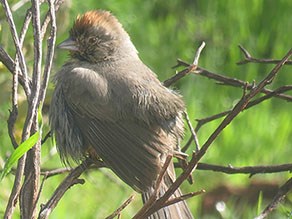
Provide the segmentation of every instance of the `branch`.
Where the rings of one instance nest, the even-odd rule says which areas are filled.
[[[287,85],[278,88],[272,91],[271,91],[267,94],[254,100],[249,102],[246,106],[244,110],[246,110],[260,103],[285,92],[292,90],[292,85]],[[221,112],[217,114],[201,119],[197,119],[198,122],[196,127],[195,130],[197,133],[201,127],[205,124],[207,123],[223,117],[227,115],[227,114],[231,112],[231,110],[226,110],[228,111]],[[187,141],[189,142],[184,147],[188,146],[191,142]]]
[[[120,215],[123,210],[133,201],[134,197],[134,195],[131,195],[121,206],[110,215],[107,217],[105,218],[108,219],[113,219],[117,216]]]
[[[254,219],[263,219],[267,217],[281,202],[286,196],[291,189],[292,191],[292,178],[290,178],[285,184],[280,187],[277,193],[270,204],[265,208],[261,214],[257,217]]]
[[[230,124],[230,123],[241,111],[245,109],[250,100],[259,93],[260,93],[263,88],[268,84],[271,83],[281,68],[284,64],[290,57],[292,54],[292,49],[290,49],[286,55],[284,57],[272,70],[258,85],[253,87],[247,95],[246,93],[234,107],[231,111],[224,119],[218,127],[211,135],[202,147],[200,151],[194,156],[198,158],[194,159],[198,161],[201,159],[208,149],[213,142],[226,126]]]
[[[24,173],[24,168],[25,164],[26,154],[18,160],[17,168],[14,181],[12,190],[10,194],[8,202],[5,210],[4,217],[5,219],[9,219],[12,218],[12,215],[15,207],[17,203],[17,199],[19,195],[21,187],[22,179],[22,177]]]
[[[187,112],[184,112],[185,119],[188,125],[189,129],[191,133],[191,135],[190,139],[191,139],[186,146],[183,147],[182,152],[186,152],[186,151],[192,142],[193,140],[195,144],[196,153],[198,150],[199,152],[200,147],[198,138],[196,132],[193,127],[191,123],[188,115]]]
[[[42,41],[40,35],[40,4],[39,0],[32,0],[32,22],[34,37],[34,61],[32,79],[32,89],[31,91],[32,95],[28,97],[28,103],[29,105],[24,125],[25,127],[22,134],[24,138],[38,131],[41,133],[42,130],[39,130],[38,123],[38,118],[37,114],[39,101],[38,100],[40,91],[41,75],[42,49]],[[41,139],[39,139],[36,145],[27,153],[25,169],[25,177],[20,196],[20,208],[21,214],[23,218],[33,218],[35,214],[36,209],[36,205],[39,196],[37,192],[39,186],[40,168],[40,153]]]
[[[179,202],[184,201],[195,196],[200,195],[206,192],[203,188],[202,190],[195,192],[188,193],[180,196],[181,197],[177,197],[170,199],[164,203],[165,204],[160,207],[162,208],[167,207],[167,206],[175,204]],[[154,212],[160,209],[160,208],[158,209],[154,209]]]
[[[159,194],[159,190],[165,174],[169,165],[172,160],[172,156],[170,155],[168,155],[163,166],[155,183],[155,186],[154,191],[150,197],[140,210],[139,210],[133,218],[134,219],[135,219],[146,218],[144,217],[151,215],[147,213],[152,210],[152,209],[155,204],[156,206],[156,201]]]
[[[0,46],[0,60],[10,72],[14,72],[14,65],[15,65],[14,61],[3,48],[4,47]]]
[[[222,84],[231,86],[235,87],[239,87],[243,88],[246,84],[248,82],[243,81],[238,79],[232,78],[215,73],[209,71],[205,69],[198,67],[196,71],[196,74],[215,80],[219,82],[222,82]],[[292,101],[292,96],[283,94],[276,94],[275,97],[281,99],[288,101]],[[264,87],[261,91],[261,93],[268,94],[274,91],[271,90]],[[248,83],[247,85],[247,89],[250,90],[254,87],[253,83]]]
[[[237,63],[235,64],[240,65],[248,63],[257,63],[272,64],[276,64],[280,62],[282,60],[268,59],[260,59],[252,57],[250,54],[243,46],[239,45],[238,45],[240,49],[240,50],[243,54],[244,56],[244,60],[242,61],[237,62]],[[286,61],[285,65],[291,65],[292,63],[292,61],[291,60],[287,60],[289,61]]]
[[[4,9],[6,16],[10,29],[14,43],[16,49],[17,57],[18,57],[21,71],[24,78],[24,83],[28,93],[29,96],[30,94],[30,90],[28,84],[27,73],[27,69],[23,53],[22,54],[21,46],[16,29],[16,28],[11,11],[9,6],[7,0],[2,0],[1,3]]]
[[[49,3],[50,7],[50,11],[46,14],[43,22],[41,26],[41,38],[43,39],[47,29],[48,24],[49,24],[51,20],[52,29],[54,25],[56,30],[55,12],[59,9],[60,5],[66,0],[50,0]]]
[[[228,126],[231,122],[246,106],[250,100],[252,98],[262,90],[266,85],[270,83],[277,74],[286,61],[287,61],[292,54],[292,50],[291,48],[284,57],[272,70],[258,85],[253,87],[248,94],[244,94],[240,101],[238,102],[232,110],[225,118],[217,128],[210,136],[202,147],[199,152],[193,154],[192,158],[189,164],[183,172],[175,181],[160,199],[155,203],[158,205],[163,205],[179,187],[183,182],[184,180],[188,178],[189,174],[197,167],[198,161],[202,158],[213,142],[226,126]]]
[[[45,97],[48,84],[53,61],[54,50],[55,46],[56,36],[57,25],[56,27],[55,7],[54,0],[50,0],[48,1],[49,5],[49,15],[51,23],[51,27],[50,36],[47,43],[48,43],[48,47],[47,52],[45,67],[44,66],[43,80],[40,89],[40,93],[38,103],[43,103]]]
[[[197,50],[195,56],[193,63],[193,64],[186,66],[187,68],[174,75],[174,76],[164,81],[163,84],[165,87],[169,87],[170,86],[174,83],[182,78],[191,72],[195,71],[197,68],[198,64],[198,60],[202,51],[205,46],[205,42],[202,42],[202,43]]]
[[[42,205],[39,214],[38,218],[40,219],[44,219],[48,218],[51,213],[65,193],[70,187],[76,184],[83,184],[85,180],[81,180],[77,178],[86,170],[91,166],[92,162],[90,159],[86,159],[86,160],[82,162],[79,166],[72,170],[70,173],[57,188],[52,196],[47,203]]]
[[[222,172],[228,174],[250,174],[250,176],[257,174],[272,173],[289,171],[292,172],[292,163],[288,164],[274,165],[269,165],[263,166],[265,165],[255,166],[236,167],[230,166],[232,165],[225,166],[210,164],[202,163],[198,163],[197,169],[200,170],[210,170],[216,172]]]

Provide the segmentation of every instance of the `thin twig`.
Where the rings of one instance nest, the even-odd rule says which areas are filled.
[[[200,170],[208,170],[216,172],[220,172],[228,174],[250,174],[251,176],[256,174],[273,173],[289,171],[292,172],[292,163],[277,165],[266,165],[250,166],[238,167],[234,167],[230,165],[226,166],[212,164],[202,163],[198,163],[197,169]]]
[[[34,61],[32,77],[32,94],[28,100],[29,105],[25,121],[23,133],[23,137],[26,137],[33,133],[39,131],[41,136],[41,127],[40,131],[38,125],[37,110],[39,102],[38,102],[40,90],[41,76],[42,49],[42,41],[40,35],[40,4],[39,0],[32,0],[32,22],[34,37]],[[41,139],[38,139],[38,141],[35,145],[27,154],[25,170],[25,177],[20,196],[20,209],[22,217],[27,218],[33,218],[35,214],[36,208],[36,204],[38,200],[38,193],[34,191],[38,191],[40,176],[40,153]]]
[[[15,72],[14,71],[15,65],[14,61],[9,55],[3,48],[0,44],[0,60],[11,73]]]
[[[196,72],[197,75],[203,76],[221,83],[225,85],[227,85],[235,87],[239,87],[243,88],[245,86],[246,82],[238,79],[232,78],[225,76],[212,72],[209,71],[200,67],[197,67]],[[281,94],[276,94],[275,97],[281,99],[288,101],[292,101],[292,96],[283,94],[279,93]],[[261,91],[261,93],[268,94],[274,91],[271,90],[264,87]],[[247,85],[247,89],[250,90],[253,88],[253,83],[251,83]]]
[[[188,65],[186,69],[184,69],[176,74],[170,78],[164,81],[163,84],[164,86],[168,87],[170,86],[177,81],[191,72],[195,71],[197,69],[198,63],[199,58],[202,51],[205,46],[205,42],[202,42],[202,43],[197,50],[195,56],[193,63],[194,64]]]
[[[177,197],[170,199],[164,203],[161,207],[162,208],[166,207],[170,205],[172,205],[179,202],[186,200],[195,196],[200,195],[206,192],[203,188],[202,190],[195,192],[188,193],[180,196],[181,197]],[[156,211],[160,209],[155,209]]]
[[[286,183],[279,188],[277,193],[274,197],[271,203],[269,204],[268,205],[259,216],[254,219],[263,219],[267,217],[281,202],[286,196],[291,189],[292,191],[292,176]]]
[[[38,218],[40,219],[44,219],[48,218],[51,213],[65,193],[70,187],[76,184],[83,184],[85,180],[81,180],[77,178],[93,163],[89,160],[91,159],[87,159],[81,163],[79,166],[72,170],[70,173],[57,188],[52,196],[48,201],[47,203],[42,205],[39,214]]]
[[[257,63],[272,64],[276,64],[280,62],[282,60],[268,59],[261,59],[252,57],[250,54],[243,46],[239,45],[238,45],[240,49],[244,56],[244,60],[240,61],[235,64],[240,65],[248,63]],[[285,63],[285,65],[290,65],[292,64],[292,60],[287,60]]]
[[[5,210],[4,217],[6,219],[11,219],[16,205],[17,204],[17,200],[20,192],[23,174],[24,174],[24,168],[25,164],[26,154],[18,160],[17,168],[15,176],[12,190],[10,194],[8,202]]]
[[[42,21],[41,30],[41,38],[43,39],[45,35],[47,28],[50,22],[52,23],[50,24],[54,26],[55,26],[54,29],[56,29],[56,24],[55,21],[50,21],[53,19],[52,18],[55,20],[55,12],[59,9],[60,5],[66,0],[51,0],[50,2],[49,0],[50,10],[47,14],[46,13],[43,23]],[[52,33],[51,34],[52,36]]]
[[[172,160],[172,156],[170,155],[168,155],[163,166],[155,183],[155,187],[154,191],[151,195],[150,197],[140,210],[139,210],[133,218],[133,219],[137,219],[144,218],[148,211],[155,203],[159,194],[159,190],[161,186],[163,179],[164,176],[167,171],[167,167],[168,168],[170,163]]]
[[[277,74],[286,61],[289,59],[292,54],[292,49],[290,49],[286,55],[284,57],[272,70],[258,85],[251,89],[249,93],[243,96],[240,100],[234,107],[231,112],[227,115],[218,127],[211,135],[202,147],[200,151],[196,154],[198,160],[201,159],[208,149],[212,143],[227,125],[229,125],[232,120],[246,107],[250,100],[262,90],[267,84],[271,83],[272,80]]]
[[[57,24],[56,26],[55,7],[54,0],[49,0],[49,12],[51,24],[51,27],[50,36],[48,40],[48,45],[46,61],[44,69],[43,78],[43,79],[40,90],[40,94],[38,102],[41,103],[44,101],[48,84],[53,61],[54,50],[55,46],[56,36]]]
[[[164,204],[179,187],[183,182],[196,167],[198,163],[198,161],[202,158],[213,142],[226,126],[230,124],[233,119],[245,108],[250,99],[260,92],[263,87],[272,81],[272,80],[276,75],[284,64],[290,57],[292,54],[292,50],[291,48],[284,57],[261,82],[251,90],[248,94],[244,95],[241,99],[235,106],[233,109],[225,118],[217,128],[210,136],[202,147],[199,152],[193,154],[192,158],[187,167],[179,177],[175,181],[160,199],[156,201],[156,205],[160,206]]]
[[[21,49],[20,43],[16,28],[11,11],[8,3],[7,0],[2,0],[1,2],[5,12],[7,20],[9,24],[10,29],[14,43],[18,57],[21,71],[24,78],[24,84],[26,89],[25,89],[28,93],[28,95],[30,95],[30,91],[28,83],[27,74],[27,69],[23,53]]]
[[[196,132],[193,127],[191,123],[188,115],[187,112],[184,112],[184,116],[187,123],[190,131],[191,133],[191,137],[195,144],[196,150],[197,151],[199,151],[200,148],[198,138]],[[189,147],[184,147],[183,150],[184,153],[188,148]],[[190,145],[189,143],[188,145]]]
[[[112,219],[119,215],[121,215],[121,213],[134,199],[135,195],[131,195],[123,204],[110,215],[107,217],[105,218],[108,219]]]
[[[73,170],[71,169],[73,168],[67,167],[63,167],[65,168],[60,168],[48,170],[44,170],[42,169],[41,171],[41,175],[46,176],[46,178],[47,178],[57,175],[67,173]]]
[[[42,144],[44,144],[47,140],[48,138],[52,137],[52,135],[51,131],[49,131],[42,140],[41,143]]]
[[[284,85],[286,86],[282,86],[270,92],[263,96],[253,100],[248,103],[244,110],[246,110],[273,97],[275,97],[278,95],[288,91],[292,90],[292,85]],[[201,119],[196,119],[198,123],[195,129],[196,132],[198,132],[201,127],[205,124],[214,120],[219,119],[225,116],[232,111],[230,110],[226,110],[228,111],[221,112],[217,114]],[[191,137],[190,139],[187,143],[186,146],[183,147],[182,151],[186,150],[184,148],[192,142],[188,142],[192,140],[192,138]]]
[[[21,29],[19,40],[20,47],[24,46],[23,45],[24,40],[30,23],[31,22],[32,14],[31,8],[29,8],[26,13],[24,20],[23,25]]]
[[[199,62],[199,60],[201,53],[203,50],[205,46],[206,45],[204,41],[203,41],[197,50],[195,55],[194,60],[192,64],[198,66]]]
[[[8,133],[11,140],[12,144],[15,150],[18,146],[18,144],[14,135],[15,129],[15,123],[17,119],[18,115],[18,78],[20,69],[19,68],[19,64],[18,59],[16,56],[15,62],[15,66],[13,74],[12,87],[12,102],[11,100],[12,109],[10,112],[10,114],[7,122],[8,126]]]

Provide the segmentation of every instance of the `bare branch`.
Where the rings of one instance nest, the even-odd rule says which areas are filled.
[[[277,193],[270,204],[265,208],[261,214],[257,217],[254,219],[263,219],[267,217],[281,202],[286,196],[291,189],[292,191],[292,178],[290,178],[285,184],[280,187]]]
[[[197,160],[201,159],[208,149],[212,143],[227,125],[229,125],[232,120],[246,107],[250,100],[262,90],[267,84],[271,83],[272,80],[276,75],[284,64],[290,57],[292,54],[292,49],[290,49],[286,55],[284,57],[272,70],[259,84],[251,89],[249,93],[243,96],[240,101],[236,104],[232,110],[224,119],[218,127],[211,135],[202,147],[200,151],[196,154]]]
[[[256,174],[273,173],[289,171],[292,171],[292,163],[288,164],[274,165],[269,165],[263,166],[265,165],[255,166],[236,167],[230,166],[232,165],[225,166],[210,164],[202,163],[198,163],[197,169],[200,170],[209,170],[217,172],[222,172],[228,174],[250,174],[251,176]]]
[[[193,127],[191,123],[188,115],[187,112],[184,112],[185,119],[188,125],[189,129],[191,133],[191,138],[194,142],[196,147],[196,152],[199,151],[200,148],[198,138],[196,132]],[[188,145],[184,147],[182,151],[184,152],[189,148],[187,147],[191,144],[192,140],[189,144],[186,144]]]
[[[39,214],[38,219],[43,219],[48,218],[51,213],[65,193],[70,187],[76,184],[83,184],[85,180],[81,180],[77,178],[93,163],[89,160],[91,159],[87,159],[81,163],[79,166],[72,170],[70,173],[57,188],[52,196],[47,203],[42,205]]]
[[[32,95],[28,99],[28,109],[25,121],[22,136],[24,140],[33,133],[38,131],[41,133],[42,130],[39,130],[38,123],[37,113],[39,102],[39,98],[41,78],[42,47],[42,41],[40,33],[40,0],[32,0],[32,22],[34,37],[34,61],[32,79]],[[23,185],[21,190],[20,197],[20,208],[21,214],[23,218],[33,218],[35,214],[36,210],[36,206],[39,196],[38,191],[40,176],[40,153],[41,139],[38,139],[37,143],[27,154],[25,169],[25,177]]]
[[[5,210],[4,217],[6,219],[11,219],[12,217],[13,212],[17,203],[17,199],[19,195],[21,187],[22,179],[22,177],[24,173],[24,167],[25,165],[26,153],[23,157],[18,160],[17,168],[14,181],[12,190],[10,194],[8,202]]]
[[[170,199],[169,200],[165,202],[165,204],[160,207],[163,208],[176,203],[186,200],[195,196],[200,195],[206,192],[203,188],[202,190],[195,192],[188,193],[183,195],[182,196]],[[155,209],[155,211],[159,210],[160,209]]]
[[[136,195],[131,195],[118,209],[113,212],[110,216],[106,217],[106,219],[113,219],[117,216],[121,215],[121,213],[133,200],[135,196]]]
[[[134,219],[138,219],[143,218],[147,216],[148,212],[156,202],[159,192],[160,187],[164,176],[170,163],[172,160],[172,156],[170,155],[168,155],[163,166],[155,183],[155,189],[151,196],[150,197],[140,210],[139,210],[133,218]]]
[[[48,40],[48,48],[47,52],[46,61],[44,69],[43,78],[42,84],[40,90],[40,94],[39,98],[38,103],[42,103],[44,100],[48,84],[53,61],[54,50],[55,46],[56,36],[57,25],[56,27],[55,7],[54,0],[49,0],[49,7],[50,11],[49,12],[51,24],[51,29],[50,36]]]
[[[292,90],[292,85],[286,85],[270,91],[270,92],[263,96],[253,100],[249,102],[246,106],[244,110],[246,110],[273,97],[275,97],[278,95],[288,91]],[[232,111],[230,110],[226,110],[228,111],[221,112],[217,114],[201,119],[197,119],[197,125],[195,129],[196,132],[198,132],[201,127],[207,123],[221,118],[225,116]],[[184,151],[184,148],[189,146],[189,143],[190,145],[192,139],[190,138],[191,139],[187,142],[186,146],[184,146],[182,151]]]
[[[57,11],[58,10],[60,6],[65,0],[51,0],[53,1],[49,1],[50,9],[50,11],[46,14],[43,22],[41,26],[41,38],[43,39],[47,29],[47,27],[49,24],[52,19],[51,26],[52,24],[52,31],[56,30],[56,21],[53,21],[52,18],[55,20],[55,11]],[[51,36],[52,36],[52,32],[51,32]]]
[[[194,60],[192,64],[198,66],[199,62],[199,60],[201,53],[205,46],[206,45],[204,41],[203,41],[197,50],[195,56]]]
[[[15,69],[14,65],[15,65],[14,61],[9,55],[3,48],[0,44],[0,60],[6,67],[10,72],[14,72],[14,67]]]
[[[64,168],[60,168],[49,170],[41,170],[41,175],[45,176],[46,178],[50,178],[49,177],[61,174],[70,172],[71,170],[72,172],[72,168],[66,167]]]
[[[240,49],[244,56],[244,60],[242,61],[237,62],[238,66],[239,65],[250,63],[257,63],[272,64],[276,64],[280,62],[282,60],[268,59],[260,59],[252,57],[250,54],[243,46],[239,45],[238,45]],[[285,65],[290,65],[292,64],[292,60],[287,60],[285,63]]]
[[[23,53],[22,54],[21,46],[16,29],[16,28],[11,11],[9,6],[7,0],[2,0],[1,3],[4,9],[6,16],[7,20],[9,24],[10,29],[15,46],[17,55],[18,57],[21,71],[24,78],[24,83],[29,96],[30,95],[30,91],[28,83],[27,73],[27,69]]]
[[[163,82],[163,85],[167,87],[171,86],[171,85],[185,76],[191,72],[195,71],[196,70],[198,65],[194,63],[198,63],[199,58],[202,51],[205,46],[205,42],[202,42],[202,43],[197,50],[196,53],[193,63],[194,64],[188,65],[186,69],[184,69],[176,74],[172,77],[168,79]]]
[[[240,101],[236,104],[232,110],[225,118],[217,128],[210,136],[202,147],[199,152],[193,154],[192,158],[187,167],[179,177],[175,181],[160,199],[156,201],[156,205],[163,205],[179,187],[183,182],[184,180],[188,178],[189,174],[197,167],[198,162],[204,155],[210,146],[213,142],[226,126],[230,124],[230,123],[246,106],[250,99],[260,92],[263,87],[272,81],[272,80],[276,75],[284,64],[289,58],[292,54],[292,50],[291,48],[284,57],[261,82],[256,86],[252,88],[250,92],[242,97]]]
[[[239,87],[243,88],[245,86],[246,82],[238,79],[232,78],[215,73],[209,71],[200,67],[197,67],[196,74],[199,75],[215,80],[219,82],[222,82],[222,84],[231,86],[235,87]],[[283,94],[279,93],[281,94],[276,94],[275,97],[281,99],[288,101],[292,101],[292,96]],[[261,91],[261,93],[268,94],[274,91],[271,90],[264,87]],[[247,89],[249,90],[253,88],[253,83],[251,83],[247,85]]]

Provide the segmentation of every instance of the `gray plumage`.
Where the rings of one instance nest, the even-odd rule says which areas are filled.
[[[77,162],[87,156],[102,160],[125,182],[137,191],[142,192],[144,201],[149,198],[158,175],[168,154],[173,154],[178,149],[179,141],[183,134],[183,126],[182,113],[185,109],[181,96],[161,84],[154,73],[141,62],[129,37],[120,24],[110,13],[102,11],[92,11],[78,17],[70,33],[70,40],[60,46],[71,51],[71,58],[54,77],[55,89],[52,99],[50,113],[50,122],[52,130],[56,138],[57,147],[61,157],[65,162],[69,162],[70,158]],[[148,218],[193,218],[184,201],[160,210]],[[163,194],[175,179],[173,164],[171,164],[163,181],[160,192]],[[178,189],[174,196],[178,196],[182,193]]]

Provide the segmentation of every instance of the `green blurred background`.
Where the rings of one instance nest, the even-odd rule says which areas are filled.
[[[68,31],[76,16],[86,11],[99,8],[112,11],[127,30],[139,52],[141,59],[157,73],[162,82],[176,72],[170,67],[175,65],[177,57],[192,63],[195,50],[202,41],[206,41],[206,47],[201,55],[199,65],[211,71],[251,82],[258,82],[272,69],[273,65],[251,64],[239,66],[235,63],[243,58],[236,45],[241,44],[255,57],[281,59],[291,47],[292,25],[292,0],[250,0],[246,1],[236,0],[224,0],[220,1],[208,0],[171,0],[167,1],[157,0],[140,1],[136,0],[112,0],[102,1],[89,0],[83,1],[67,1],[61,7],[57,15],[58,29],[57,44],[68,36]],[[273,99],[244,112],[237,117],[216,140],[202,160],[214,164],[240,166],[279,164],[291,162],[292,122],[291,103]],[[183,184],[183,191],[188,192],[203,189],[207,190],[207,194],[192,199],[188,202],[196,218],[252,218],[258,214],[271,199],[269,193],[261,204],[259,192],[251,192],[256,200],[246,197],[249,191],[251,181],[255,184],[281,185],[292,175],[288,173],[256,175],[251,178],[246,175],[228,175],[204,171],[194,171],[195,182],[193,185]],[[104,169],[99,171],[91,171],[83,176],[86,180],[86,184],[74,186],[67,192],[52,214],[50,218],[105,218],[134,192],[109,171]],[[231,108],[241,97],[242,91],[238,88],[217,85],[214,81],[190,74],[174,85],[183,95],[187,104],[189,114],[194,125],[197,118],[203,118]],[[0,105],[0,166],[3,167],[5,160],[13,150],[7,133],[6,121],[9,115],[11,90],[11,75],[0,63],[0,84],[1,88]],[[42,146],[42,168],[63,167],[51,140]],[[0,8],[0,44],[14,57],[11,37],[4,15],[3,8]],[[11,173],[1,182],[0,205],[0,217],[3,213],[11,190],[14,177]],[[45,182],[41,200],[41,204],[47,200],[64,177],[61,175],[50,178]],[[291,68],[285,66],[269,88],[273,88],[292,83]],[[291,196],[269,218],[291,218],[292,207]],[[32,32],[28,33],[24,46],[26,60],[31,71],[33,60]],[[203,143],[219,124],[220,120],[205,125],[198,133],[199,141]],[[13,12],[18,30],[20,30],[25,13],[30,4],[28,2]],[[69,58],[67,53],[56,50],[52,75]],[[26,107],[24,97],[20,90],[20,118],[17,123],[17,135],[20,136]],[[142,204],[137,194],[135,201],[123,211],[123,218],[130,218]],[[220,212],[220,205],[202,208],[202,203],[206,203],[208,192],[218,189],[219,195],[212,197],[215,201],[225,208]],[[50,84],[44,110],[44,117],[47,125],[47,110],[53,88]],[[11,1],[11,6],[15,6],[18,1]],[[50,129],[46,125],[44,134]],[[183,145],[189,137],[188,131]],[[223,196],[230,193],[226,200]],[[43,11],[48,8],[44,4]],[[20,218],[16,213],[15,218]]]

